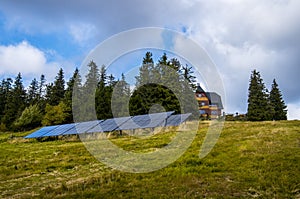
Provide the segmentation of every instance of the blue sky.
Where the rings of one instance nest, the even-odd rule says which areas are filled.
[[[79,67],[88,53],[100,43],[114,35],[133,28],[154,27],[167,28],[181,32],[204,48],[215,64],[224,84],[226,97],[226,112],[234,113],[236,112],[245,113],[247,108],[247,92],[251,70],[256,69],[260,71],[266,85],[269,89],[272,81],[275,77],[288,107],[288,119],[300,119],[300,86],[299,82],[300,68],[300,25],[298,21],[300,17],[300,1],[296,0],[245,1],[229,0],[204,1],[200,0],[169,0],[163,1],[149,0],[98,1],[94,0],[80,1],[71,1],[46,0],[40,1],[32,0],[22,1],[12,0],[8,1],[0,0],[0,78],[15,77],[19,71],[23,74],[24,84],[29,82],[34,78],[39,78],[40,74],[45,74],[48,81],[52,81],[61,66],[64,70],[67,78],[73,73],[75,67]],[[173,35],[163,34],[162,39],[168,49],[174,45]],[[131,55],[121,60],[126,65],[134,65],[139,62]],[[129,66],[123,68],[128,71]]]

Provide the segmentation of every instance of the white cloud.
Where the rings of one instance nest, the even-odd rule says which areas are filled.
[[[46,56],[44,52],[24,41],[16,45],[0,46],[0,77],[6,78],[7,77],[16,76],[20,72],[23,77],[30,79],[39,78],[41,74],[45,74],[47,79],[52,80],[55,75],[59,69],[59,64],[54,62],[47,62]]]
[[[300,101],[299,103],[289,104],[287,104],[288,114],[287,113],[288,119],[289,120],[300,119]]]

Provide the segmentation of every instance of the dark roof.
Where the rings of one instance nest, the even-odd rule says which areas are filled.
[[[197,84],[196,93],[205,93],[205,92],[200,85],[201,84]]]
[[[222,103],[221,96],[214,92],[206,92],[206,94],[209,100],[211,105],[217,105],[218,108],[223,109],[223,105]]]

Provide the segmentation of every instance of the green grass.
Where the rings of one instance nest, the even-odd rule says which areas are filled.
[[[177,161],[162,169],[149,173],[140,174],[126,173],[114,170],[99,162],[87,151],[82,142],[75,139],[71,140],[61,140],[41,142],[34,140],[26,140],[19,136],[25,136],[30,132],[14,133],[15,137],[11,137],[12,133],[0,133],[0,198],[300,198],[300,121],[282,121],[280,122],[226,122],[220,138],[211,152],[204,159],[199,159],[199,151],[207,129],[208,123],[202,123],[195,139],[187,151]],[[156,148],[160,148],[169,143],[174,134],[173,132],[161,133],[145,139],[141,139],[127,136],[110,138],[114,143],[127,150],[139,152],[151,151]]]

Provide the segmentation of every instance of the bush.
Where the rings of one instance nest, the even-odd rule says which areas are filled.
[[[46,105],[45,112],[46,112],[44,117],[42,121],[42,124],[46,126],[53,125],[61,124],[65,122],[68,117],[68,109],[64,103],[62,102],[61,102],[56,106],[52,106],[48,104]]]
[[[42,115],[42,114],[38,106],[39,105],[32,105],[26,108],[25,108],[21,115],[14,123],[14,127],[18,130],[29,130],[37,127],[41,125]]]

